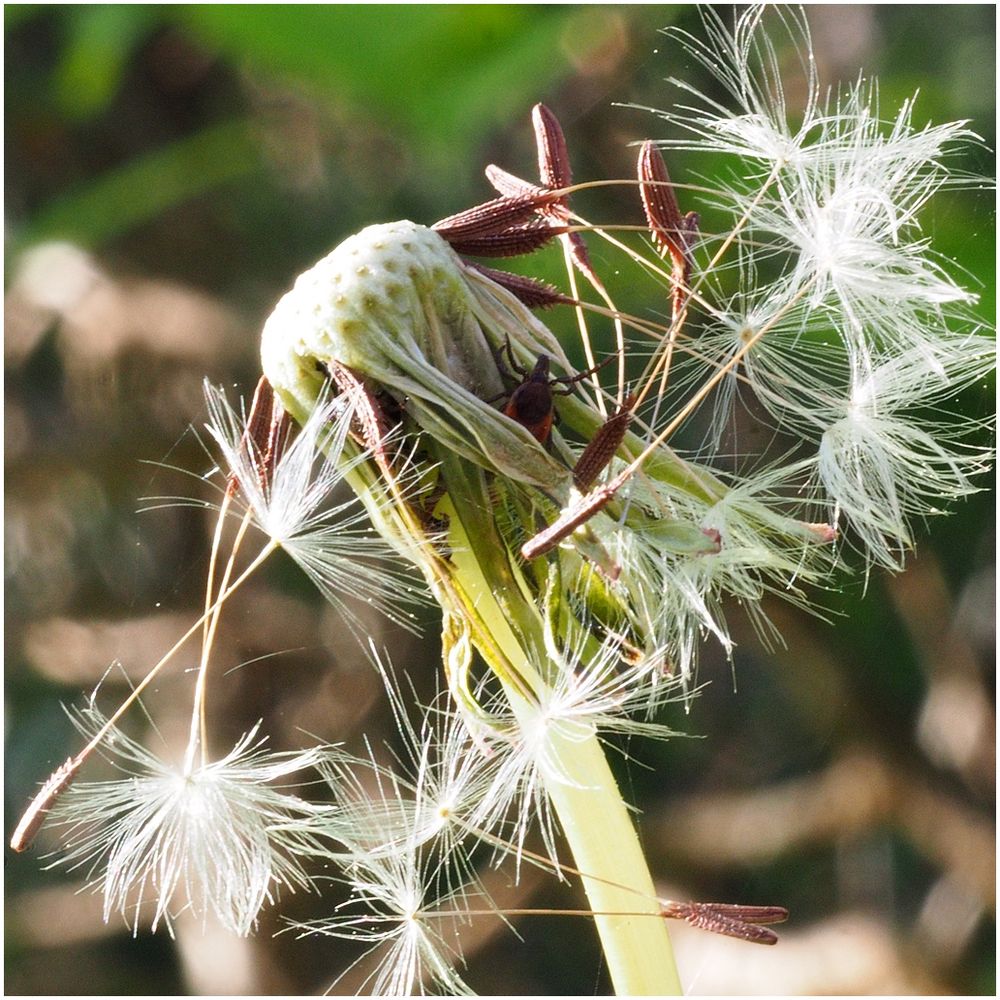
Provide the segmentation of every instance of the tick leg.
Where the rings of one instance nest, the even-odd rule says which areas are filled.
[[[571,376],[563,376],[550,379],[550,384],[565,384],[570,388],[562,389],[553,388],[552,392],[561,395],[569,395],[573,392],[572,385],[597,372],[610,363],[615,359],[615,355],[610,355],[594,366],[584,371]]]
[[[494,351],[494,356],[501,375],[513,381],[512,371],[515,373],[523,380],[529,378],[529,372],[517,362],[513,355],[509,335],[505,337],[505,342]],[[507,369],[503,361],[503,355],[505,349],[509,360],[510,370]]]

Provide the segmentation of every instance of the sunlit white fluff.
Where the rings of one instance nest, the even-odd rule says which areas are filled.
[[[842,516],[870,562],[898,570],[904,553],[912,544],[911,526],[914,520],[942,512],[947,503],[978,490],[972,479],[986,470],[991,458],[990,449],[971,443],[972,436],[982,428],[976,421],[956,421],[946,410],[955,393],[983,378],[992,366],[993,351],[981,337],[953,338],[932,355],[910,353],[880,365],[858,381],[851,397],[823,434],[816,461],[816,478],[829,497],[835,513]]]
[[[855,363],[886,352],[910,349],[946,333],[943,309],[976,301],[974,297],[955,283],[929,248],[919,226],[919,212],[949,178],[941,163],[951,143],[969,136],[962,123],[917,129],[911,125],[912,105],[906,104],[890,127],[880,122],[871,95],[854,93],[830,121],[836,150],[809,160],[789,175],[776,178],[774,194],[751,206],[749,193],[736,201],[736,212],[748,214],[750,236],[785,245],[794,256],[790,274],[808,303],[838,332]]]
[[[444,696],[429,706],[421,704],[411,686],[404,687],[381,654],[372,649],[373,659],[383,678],[396,726],[396,737],[389,748],[368,745],[365,756],[341,756],[324,769],[335,807],[317,813],[315,828],[324,841],[333,845],[325,856],[336,857],[338,841],[363,846],[371,853],[391,853],[400,845],[434,844],[441,856],[454,856],[453,867],[473,870],[466,855],[481,832],[471,822],[492,786],[499,755],[486,744],[484,735],[474,739],[466,719]]]
[[[883,118],[876,86],[863,80],[822,98],[804,11],[756,6],[740,16],[730,30],[712,10],[703,11],[704,41],[672,28],[667,30],[723,85],[728,101],[720,102],[677,80],[671,81],[692,97],[693,105],[659,114],[688,134],[662,142],[663,147],[712,151],[737,158],[732,171],[719,171],[723,186],[708,198],[714,205],[729,213],[744,255],[763,261],[784,257],[780,298],[786,298],[790,286],[840,335],[855,365],[888,349],[905,349],[946,332],[946,312],[976,300],[951,278],[921,232],[918,214],[942,187],[969,184],[969,179],[952,174],[945,163],[952,150],[976,137],[963,122],[915,126],[913,100],[904,101],[896,113]],[[781,33],[804,56],[805,103],[793,113],[801,124],[790,126],[781,75],[782,53],[771,37]]]
[[[507,849],[519,858],[528,832],[533,829],[540,832],[549,858],[558,862],[558,844],[550,803],[551,784],[578,782],[567,773],[562,748],[585,742],[595,735],[618,733],[661,739],[676,735],[668,726],[652,719],[659,708],[678,697],[678,686],[667,674],[665,658],[654,653],[629,664],[623,643],[614,635],[598,645],[581,633],[574,648],[560,648],[548,629],[545,667],[539,671],[546,683],[515,707],[495,705],[498,720],[504,711],[511,722],[502,741],[498,739],[492,781],[471,821],[487,830],[506,829]]]
[[[807,142],[813,141],[822,116],[818,81],[805,12],[793,7],[774,9],[770,31],[762,30],[766,7],[756,4],[745,11],[730,30],[720,15],[710,8],[702,8],[703,38],[672,27],[664,33],[678,41],[683,49],[719,81],[730,102],[729,106],[703,93],[682,79],[670,79],[694,104],[677,106],[671,113],[653,109],[655,113],[679,125],[688,135],[663,144],[675,148],[708,148],[735,155],[748,165],[753,176],[764,176],[775,163],[796,162]],[[787,112],[781,76],[779,48],[771,39],[775,31],[784,34],[800,55],[806,87],[803,106],[795,111],[801,114],[801,124],[793,130]]]
[[[963,122],[919,125],[912,99],[886,114],[876,85],[864,79],[824,95],[813,60],[805,11],[756,5],[736,17],[731,29],[714,10],[703,11],[704,40],[671,28],[667,31],[721,83],[725,96],[719,100],[675,79],[687,103],[661,115],[683,133],[662,143],[664,148],[700,150],[728,157],[733,169],[716,171],[721,183],[706,199],[730,218],[717,240],[734,235],[737,245],[714,270],[698,303],[706,330],[695,351],[716,366],[732,365],[730,373],[713,394],[715,413],[710,440],[718,445],[742,394],[769,414],[776,429],[816,446],[812,481],[801,497],[827,503],[826,514],[851,526],[847,536],[872,562],[897,569],[911,540],[911,523],[973,490],[972,477],[985,469],[989,451],[969,444],[978,425],[940,411],[944,400],[993,368],[995,353],[986,337],[961,337],[976,297],[958,283],[921,228],[921,216],[930,199],[944,189],[982,182],[950,170],[951,153],[979,139]],[[726,644],[715,605],[724,592],[750,600],[750,561],[725,572],[731,554],[700,562],[666,560],[662,575],[669,594],[662,620],[667,621],[681,594],[682,617]],[[801,54],[805,97],[790,122],[782,78],[785,40]],[[688,362],[674,392],[695,390],[697,364]],[[713,297],[707,290],[724,289],[726,276],[739,288]]]
[[[102,747],[103,754],[124,776],[115,780],[75,783],[54,810],[54,818],[66,829],[64,849],[55,864],[85,869],[93,887],[103,892],[105,921],[118,910],[136,933],[141,923],[169,925],[183,908],[204,919],[210,915],[237,935],[251,932],[262,908],[273,901],[279,890],[307,887],[311,881],[295,855],[309,842],[305,824],[312,811],[305,801],[276,789],[273,784],[319,764],[325,752],[318,748],[295,753],[265,751],[254,726],[225,757],[184,772],[114,728]],[[80,728],[94,732],[104,722],[93,709],[81,715]]]
[[[733,482],[718,500],[687,512],[700,530],[701,543],[686,550],[665,542],[665,537],[654,533],[622,534],[618,554],[630,578],[638,582],[634,597],[655,643],[685,686],[694,680],[701,644],[711,636],[728,656],[734,647],[725,618],[724,605],[734,598],[750,615],[763,639],[774,639],[773,630],[760,607],[761,598],[770,592],[808,608],[805,585],[820,583],[835,563],[832,529],[801,521],[802,498],[798,494],[805,484],[810,467],[806,461],[759,470]]]
[[[351,459],[346,447],[353,413],[342,397],[320,399],[305,423],[281,450],[271,469],[263,470],[263,458],[246,433],[247,419],[235,412],[222,391],[206,382],[205,391],[210,418],[207,427],[223,456],[223,468],[239,482],[239,493],[261,531],[286,551],[330,602],[351,622],[351,612],[345,596],[363,599],[397,622],[412,627],[412,605],[426,598],[412,574],[408,573],[397,552],[371,528],[365,508],[344,482],[346,474],[366,457],[363,453]]]
[[[326,772],[334,803],[317,811],[313,829],[320,843],[312,851],[318,857],[334,861],[338,869],[334,879],[349,888],[350,897],[321,919],[291,925],[300,934],[339,937],[371,946],[338,977],[338,981],[370,954],[376,957],[375,965],[360,987],[374,995],[408,996],[439,992],[449,995],[470,994],[455,966],[462,961],[457,930],[476,899],[490,905],[446,815],[428,804],[424,794],[439,786],[426,784],[428,771],[422,770],[415,785],[369,749],[369,757],[341,761]],[[437,754],[440,748],[423,739],[420,748],[411,748],[422,762]]]
[[[714,370],[726,370],[726,376],[713,391],[705,407],[712,412],[711,428],[706,437],[709,455],[715,455],[734,427],[734,414],[748,408],[760,415],[761,407],[771,418],[776,431],[817,436],[816,399],[833,404],[849,392],[851,374],[848,358],[838,335],[824,318],[809,308],[790,279],[761,284],[754,264],[748,255],[741,255],[733,276],[738,290],[727,295],[720,292],[717,305],[707,317],[691,350],[693,357],[682,360],[674,375],[670,408],[680,407]],[[747,451],[737,439],[731,446],[741,453]]]
[[[350,886],[351,896],[346,902],[335,907],[331,916],[292,926],[302,934],[336,937],[371,945],[357,961],[342,972],[338,981],[371,953],[377,959],[373,968],[360,985],[360,990],[376,996],[473,995],[455,967],[461,961],[457,933],[458,925],[469,920],[464,911],[469,907],[466,887],[453,893],[438,891],[438,867],[417,846],[403,845],[393,852],[371,854],[359,848],[345,868],[341,880]]]

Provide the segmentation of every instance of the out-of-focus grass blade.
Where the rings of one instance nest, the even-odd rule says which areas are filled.
[[[157,216],[174,206],[261,168],[259,145],[247,120],[240,119],[215,126],[134,159],[82,187],[71,191],[38,212],[29,227],[15,240],[19,247],[45,239],[66,238],[92,248]]]
[[[579,13],[573,8],[522,7],[517,5],[256,5],[249,17],[245,7],[201,4],[167,9],[208,49],[280,80],[306,85],[314,96],[341,108],[349,105],[363,128],[366,117],[419,142],[423,156],[447,150],[456,162],[494,126],[513,120],[571,66],[561,39]]]
[[[153,29],[159,18],[156,8],[148,5],[108,4],[67,7],[66,24],[68,39],[53,78],[54,94],[61,110],[69,120],[82,120],[104,108],[118,90],[128,63],[138,43]]]

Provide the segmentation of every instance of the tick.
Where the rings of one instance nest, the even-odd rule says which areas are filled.
[[[546,444],[550,436],[555,414],[553,396],[558,395],[570,395],[574,384],[596,372],[612,360],[613,356],[587,370],[571,376],[553,377],[550,373],[550,358],[544,354],[539,355],[534,367],[530,372],[515,361],[509,339],[497,353],[497,361],[502,373],[510,377],[510,373],[503,370],[502,355],[505,348],[511,368],[522,380],[509,394],[504,393],[489,402],[508,396],[503,410],[504,414],[523,426],[542,444]]]

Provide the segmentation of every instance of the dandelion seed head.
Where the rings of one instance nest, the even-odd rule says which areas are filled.
[[[961,182],[947,167],[952,149],[974,138],[963,122],[918,127],[912,100],[885,114],[871,81],[822,92],[803,11],[751,6],[729,29],[710,7],[702,14],[706,40],[671,32],[722,86],[722,99],[681,83],[684,104],[666,117],[683,135],[660,145],[729,158],[714,191],[679,186],[659,207],[674,218],[670,273],[645,260],[672,300],[671,326],[626,316],[586,265],[600,303],[572,282],[590,372],[576,377],[559,341],[525,306],[573,300],[462,261],[453,228],[390,222],[351,236],[300,277],[264,326],[262,361],[269,383],[300,426],[267,455],[222,391],[206,385],[209,425],[227,490],[224,511],[236,506],[266,538],[264,553],[280,546],[354,627],[349,601],[367,602],[405,626],[412,622],[407,560],[420,568],[443,609],[445,693],[427,705],[397,680],[376,651],[399,739],[365,743],[362,753],[271,754],[253,729],[223,760],[177,769],[115,730],[105,752],[124,778],[72,787],[55,814],[69,837],[61,864],[84,869],[112,913],[166,927],[185,909],[246,935],[279,890],[312,886],[304,858],[330,865],[349,896],[326,916],[296,929],[368,943],[378,955],[364,984],[377,994],[466,993],[456,932],[475,898],[491,906],[475,874],[483,844],[522,863],[532,830],[558,872],[557,804],[596,789],[612,812],[621,805],[605,783],[599,742],[610,734],[669,738],[661,709],[696,692],[699,651],[709,641],[730,658],[736,646],[725,616],[734,600],[767,642],[775,637],[763,601],[774,594],[808,610],[839,560],[842,523],[869,563],[897,569],[913,538],[913,523],[972,491],[991,454],[972,440],[984,424],[953,428],[949,399],[993,368],[985,336],[955,334],[974,300],[932,250],[920,219],[930,197]],[[542,182],[566,191],[500,199],[456,217],[511,246],[540,243],[571,220],[577,265],[586,260],[583,229],[631,253],[614,235],[569,214],[559,129],[552,118],[541,143]],[[620,360],[614,421],[610,380],[594,360],[585,318],[614,321]],[[504,354],[524,379],[537,363],[541,419],[523,422],[506,384]],[[751,453],[722,441],[741,402],[760,413],[769,442]],[[312,807],[274,785],[306,766],[319,770],[330,801]],[[782,77],[787,39],[799,47],[804,105],[789,112]],[[674,432],[703,408],[716,405],[704,443],[674,452]],[[596,478],[574,477],[569,466],[582,440],[606,444]],[[635,386],[625,326],[654,339],[651,363]],[[537,559],[523,558],[525,541],[544,524],[567,531]],[[702,196],[722,226],[699,234],[696,213],[675,203]]]

